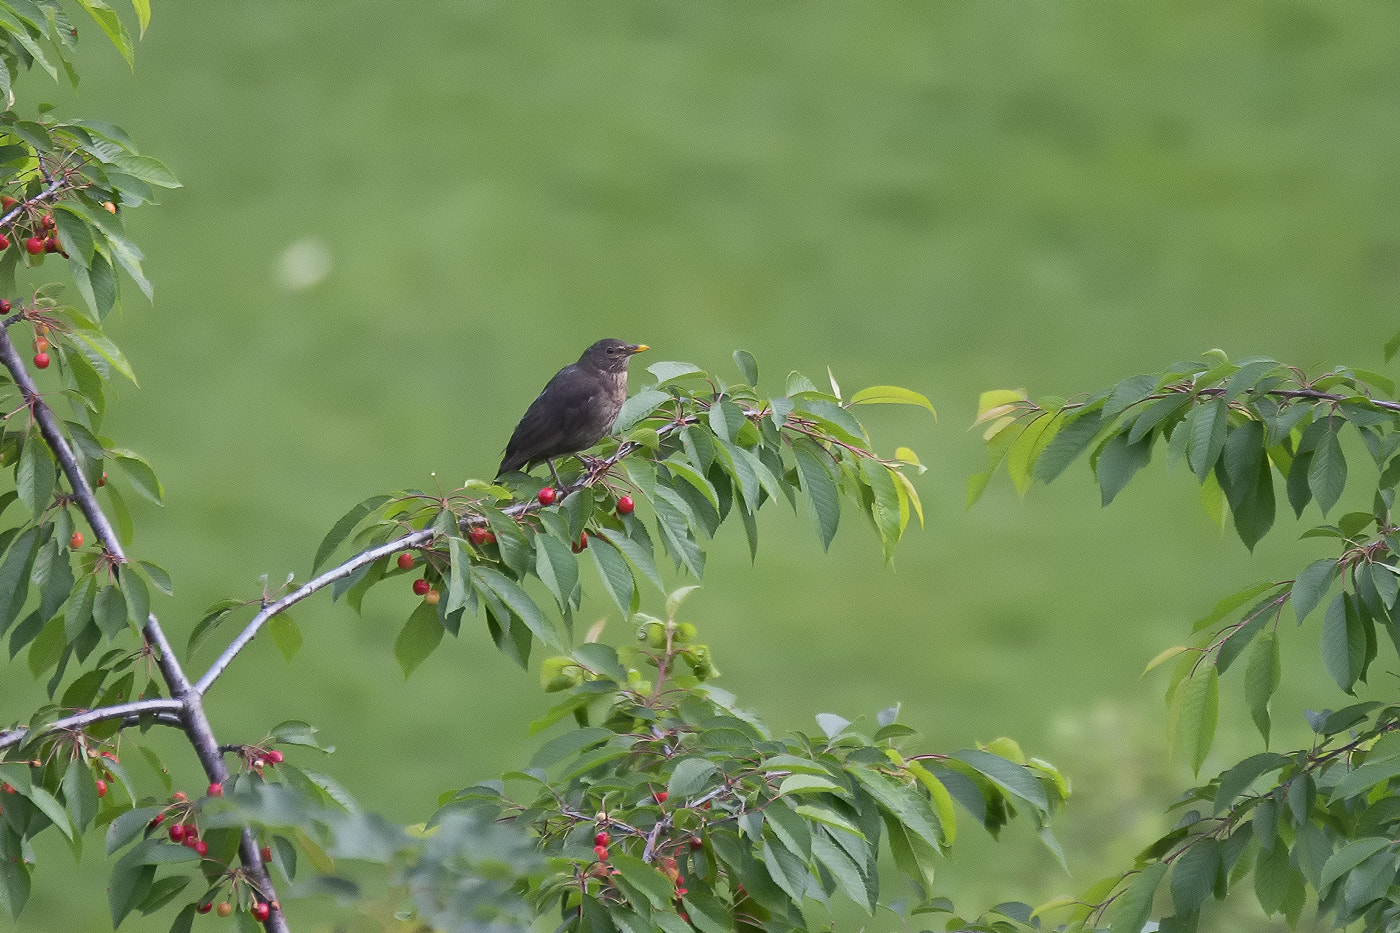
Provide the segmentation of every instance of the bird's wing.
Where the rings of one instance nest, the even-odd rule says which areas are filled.
[[[507,446],[499,474],[538,463],[550,458],[588,448],[599,439],[591,414],[601,387],[593,385],[598,380],[578,378],[582,375],[574,366],[568,366],[555,375],[531,404],[517,426]]]

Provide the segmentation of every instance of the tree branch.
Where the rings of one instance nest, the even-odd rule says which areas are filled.
[[[429,542],[436,535],[432,528],[416,531],[358,554],[334,568],[323,573],[294,591],[260,610],[193,686],[201,696],[207,691],[237,655],[253,638],[267,620],[339,579],[348,576],[361,567],[392,553]]]
[[[98,503],[70,448],[52,411],[44,401],[5,329],[0,329],[0,361],[10,372],[38,426],[42,437],[54,454],[73,492],[74,498],[118,570],[127,562],[118,537]],[[229,774],[203,705],[201,692],[196,690],[184,672],[154,613],[150,613],[142,629],[145,640],[156,648],[155,657],[189,739],[210,781],[224,784]],[[246,871],[269,900],[275,900],[275,891],[252,829],[244,826],[239,853]],[[289,933],[281,910],[272,912],[265,926],[274,933]]]
[[[153,698],[89,710],[53,721],[42,728],[45,733],[66,730],[79,730],[100,722],[112,719],[137,720],[145,713],[179,713],[182,709],[181,701],[165,698]],[[22,744],[30,730],[26,728],[18,728],[7,732],[0,732],[0,750]]]

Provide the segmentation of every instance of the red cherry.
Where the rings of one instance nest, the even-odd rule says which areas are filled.
[[[12,308],[11,302],[7,299],[0,299],[0,314],[8,314]],[[0,246],[0,251],[7,247],[9,241],[5,241],[5,246]],[[5,240],[4,235],[0,235],[0,240]]]
[[[595,853],[600,861],[604,861],[608,859],[609,852],[607,846],[603,845],[596,845],[594,848]]]
[[[148,824],[152,828],[156,827],[165,820],[165,813],[157,813]]]
[[[70,548],[75,550],[81,548],[84,543],[84,538],[81,532],[75,531],[70,539]]]
[[[105,486],[107,479],[107,473],[104,471],[98,479],[97,482],[97,486],[100,487]]]
[[[201,914],[208,914],[213,908],[213,902],[204,902],[197,905],[197,912]]]
[[[407,570],[412,569],[414,565],[414,559],[411,553],[403,552],[398,555],[397,564],[400,569]]]
[[[194,840],[198,838],[199,832],[197,825],[191,823],[189,824],[185,824],[185,837],[188,845]]]
[[[208,787],[208,795],[212,797],[221,797],[223,793],[223,788],[221,783],[217,782],[213,782]]]
[[[28,253],[32,255],[37,255],[44,252],[45,248],[45,243],[44,239],[38,236],[31,236],[25,240],[25,248]]]
[[[539,490],[537,497],[541,504],[547,506],[553,504],[556,498],[556,491],[551,487],[546,486]]]
[[[98,797],[101,798],[106,795],[108,788],[107,782],[99,778],[95,783],[95,785]]]
[[[44,252],[51,253],[60,252],[61,248],[60,244],[56,237],[50,236],[43,240]]]
[[[484,528],[478,527],[472,527],[468,532],[468,540],[474,546],[480,546],[485,543],[488,533]]]
[[[689,847],[693,850],[698,850],[703,848],[704,844],[703,839],[698,836],[693,836],[689,838]]]
[[[190,847],[202,857],[208,854],[208,844],[203,840],[197,840]]]
[[[413,592],[419,596],[424,596],[431,590],[431,586],[427,580],[421,578],[414,581],[412,585]]]
[[[610,834],[604,831],[600,831],[595,836],[595,845],[606,846],[610,843],[611,839]]]
[[[280,763],[284,760],[284,755],[279,749],[273,749],[268,752],[266,758],[271,762],[275,764]]]
[[[574,553],[578,553],[587,548],[588,536],[586,532],[581,532],[578,542],[570,547]]]
[[[184,792],[176,792],[172,795],[172,799],[178,802],[185,802],[188,798]]]
[[[635,507],[634,499],[627,495],[622,495],[617,501],[616,511],[620,514],[629,514],[633,512]]]
[[[50,356],[45,352],[39,352],[34,356],[33,361],[36,368],[41,369],[46,369],[50,364]]]
[[[168,828],[168,834],[171,841],[177,843],[181,843],[185,837],[185,827],[181,824],[177,823]]]
[[[251,912],[254,919],[259,922],[264,922],[270,917],[271,909],[267,903],[263,902],[259,902],[252,907]]]
[[[497,537],[495,533],[488,530],[485,534],[485,543],[492,544],[497,543]]]
[[[51,213],[46,213],[41,218],[41,225],[44,229],[51,230],[55,229],[56,225],[55,219]]]
[[[0,209],[7,211],[11,209],[19,203],[15,198],[8,195],[0,196]]]
[[[263,846],[260,851],[260,856],[265,863],[272,861],[272,852],[269,846]]]
[[[668,798],[668,791],[655,791],[652,796],[658,804],[664,804]]]
[[[9,237],[0,233],[0,251],[8,249],[10,242]]]

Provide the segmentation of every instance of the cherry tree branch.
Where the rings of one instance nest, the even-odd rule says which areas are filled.
[[[67,730],[80,730],[97,723],[113,719],[138,720],[144,715],[152,713],[179,714],[183,708],[181,701],[164,698],[152,698],[88,710],[45,724],[42,731],[46,733]],[[7,732],[0,732],[0,749],[17,746],[23,743],[30,730],[26,728],[18,728]],[[164,720],[169,724],[183,726],[181,720]]]
[[[350,575],[360,568],[390,554],[427,543],[435,536],[435,531],[430,528],[419,530],[357,554],[338,566],[323,573],[287,595],[261,609],[239,633],[194,685],[194,690],[202,695],[207,691],[242,649],[251,641],[267,620],[336,581]]]
[[[97,501],[52,411],[44,401],[9,336],[8,330],[0,329],[0,361],[10,372],[47,445],[53,453],[72,490],[74,498],[118,570],[127,560],[115,531]],[[202,702],[202,696],[186,676],[155,614],[150,612],[142,628],[142,635],[155,649],[155,659],[171,695],[185,732],[211,782],[225,783],[229,773]],[[244,868],[269,900],[275,900],[275,890],[251,828],[244,826],[239,850]],[[264,926],[273,933],[289,933],[281,910],[272,912]]]

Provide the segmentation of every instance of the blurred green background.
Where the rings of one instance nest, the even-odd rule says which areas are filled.
[[[969,513],[963,487],[985,458],[971,423],[979,391],[1000,386],[1068,395],[1217,348],[1305,365],[1379,367],[1400,280],[1400,9],[1386,2],[698,4],[159,0],[133,74],[86,23],[79,94],[27,77],[20,98],[57,100],[63,114],[111,119],[176,171],[187,187],[128,217],[157,289],[153,308],[127,282],[124,315],[110,325],[142,379],[110,405],[106,433],[153,461],[167,488],[166,508],[140,507],[134,553],[171,571],[177,595],[155,607],[179,644],[207,605],[224,596],[256,597],[259,575],[305,577],[318,540],[350,505],[375,492],[490,476],[513,423],[552,372],[603,335],[652,344],[633,368],[634,389],[656,359],[682,359],[732,375],[731,350],[751,350],[770,392],[795,368],[820,381],[829,365],[846,390],[892,382],[927,393],[942,414],[937,424],[916,409],[866,410],[879,449],[912,446],[931,469],[918,481],[929,519],[884,567],[875,535],[851,513],[828,554],[807,517],[768,509],[756,565],[736,529],[722,530],[689,611],[725,675],[720,683],[779,729],[813,729],[817,711],[865,718],[896,702],[935,750],[1008,736],[1067,771],[1076,794],[1056,825],[1074,874],[1067,877],[1022,825],[995,844],[969,823],[943,876],[944,890],[968,910],[1084,889],[1165,828],[1159,812],[1191,778],[1184,764],[1165,760],[1164,674],[1138,675],[1222,595],[1322,554],[1286,515],[1252,557],[1198,508],[1195,480],[1156,463],[1106,511],[1084,466],[1020,502],[1003,476]],[[255,740],[282,718],[312,720],[338,750],[330,760],[293,759],[331,772],[364,804],[404,823],[424,818],[439,792],[492,776],[528,757],[527,724],[547,707],[534,676],[500,658],[478,626],[444,647],[405,684],[391,647],[414,601],[406,585],[371,594],[363,618],[319,598],[295,612],[307,642],[291,667],[261,638],[209,696],[224,741]],[[79,867],[50,839],[27,913],[0,930],[106,929],[103,857],[94,837]],[[1312,673],[1317,629],[1288,627],[1275,748],[1307,742],[1299,711],[1345,700]],[[1204,770],[1260,749],[1234,676],[1223,685],[1222,744]],[[0,719],[15,717],[39,696],[21,667],[5,671]],[[326,901],[288,904],[295,929],[326,929],[344,913]],[[1267,928],[1244,905],[1208,914],[1203,929]],[[194,762],[169,742],[182,786],[202,787]],[[123,928],[165,930],[168,913]],[[608,637],[632,637],[613,616]],[[595,600],[583,622],[610,614]]]

